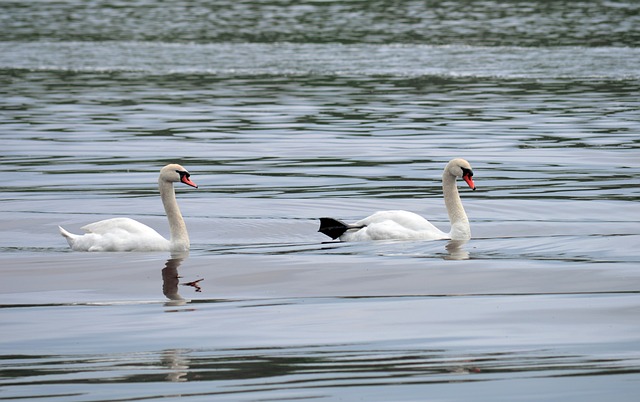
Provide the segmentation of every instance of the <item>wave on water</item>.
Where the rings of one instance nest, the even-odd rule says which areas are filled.
[[[535,47],[397,44],[354,44],[241,43],[186,44],[149,42],[0,42],[0,68],[42,71],[103,72],[139,72],[149,74],[269,75],[409,76],[476,77],[542,79],[549,78],[635,80],[639,78],[640,48],[630,47]]]

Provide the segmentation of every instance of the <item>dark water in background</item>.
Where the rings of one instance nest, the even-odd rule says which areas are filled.
[[[114,1],[9,2],[0,2],[0,135],[2,139],[0,198],[0,315],[3,328],[0,361],[0,398],[78,401],[137,400],[463,400],[635,400],[640,389],[640,270],[640,151],[640,3],[601,1],[566,2],[420,1],[246,1],[186,2]],[[435,242],[327,243],[317,231],[317,217],[328,215],[353,221],[379,209],[406,209],[423,214],[444,230],[448,225],[438,181],[445,162],[462,156],[473,164],[478,192],[460,191],[472,224],[473,240],[463,245]],[[192,241],[191,255],[175,259],[161,253],[73,253],[57,233],[58,223],[73,231],[88,222],[126,214],[168,233],[155,186],[158,168],[169,161],[186,165],[200,189],[177,189]]]
[[[396,43],[450,45],[551,47],[562,46],[592,47],[599,46],[634,47],[640,40],[640,16],[638,2],[592,1],[401,1],[241,1],[181,1],[163,2],[141,1],[119,1],[3,2],[2,37],[6,40],[30,41],[46,39],[57,41],[138,41],[216,43],[273,43],[277,42],[347,44],[371,43],[382,44]]]

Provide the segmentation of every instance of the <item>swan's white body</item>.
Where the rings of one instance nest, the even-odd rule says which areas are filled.
[[[456,184],[456,178],[460,177],[464,179],[471,188],[475,191],[475,185],[472,179],[473,173],[470,165],[465,159],[453,159],[446,166],[443,173],[443,190],[445,203],[451,223],[451,229],[449,233],[445,233],[421,216],[412,212],[404,211],[380,211],[352,224],[346,224],[341,228],[331,227],[325,230],[322,224],[320,231],[334,238],[336,233],[344,232],[338,237],[342,241],[393,240],[437,240],[441,239],[464,240],[470,240],[471,232],[467,215],[462,205]],[[339,225],[341,222],[329,219]]]
[[[355,222],[353,227],[363,227],[358,230],[349,230],[340,236],[340,240],[345,241],[383,240],[387,239],[406,240],[416,239],[428,240],[447,239],[451,237],[440,230],[423,217],[415,213],[401,210],[393,210],[389,211],[379,211],[362,220]]]
[[[190,180],[189,174],[182,166],[175,164],[170,164],[161,169],[158,181],[160,194],[170,227],[171,236],[170,241],[166,239],[155,230],[144,224],[129,218],[114,218],[91,223],[81,228],[87,233],[80,235],[73,234],[59,226],[60,232],[67,240],[72,249],[78,251],[185,251],[189,249],[190,243],[186,227],[175,197],[173,182],[182,182],[193,187],[198,186]]]

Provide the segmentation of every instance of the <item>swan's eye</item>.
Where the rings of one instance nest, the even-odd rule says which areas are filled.
[[[188,172],[184,171],[176,170],[176,171],[180,176],[181,179],[185,177],[188,178],[190,177],[190,174]]]
[[[463,177],[466,176],[473,177],[473,171],[469,169],[465,168],[461,168],[461,169],[463,173]]]

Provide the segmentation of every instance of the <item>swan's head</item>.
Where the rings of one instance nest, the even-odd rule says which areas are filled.
[[[462,178],[468,185],[472,190],[476,190],[476,187],[473,181],[473,171],[469,162],[461,158],[457,158],[450,161],[446,166],[445,171],[454,176]]]
[[[162,168],[160,172],[159,180],[167,182],[181,182],[195,188],[199,188],[190,178],[190,174],[185,168],[178,164],[169,164]]]

